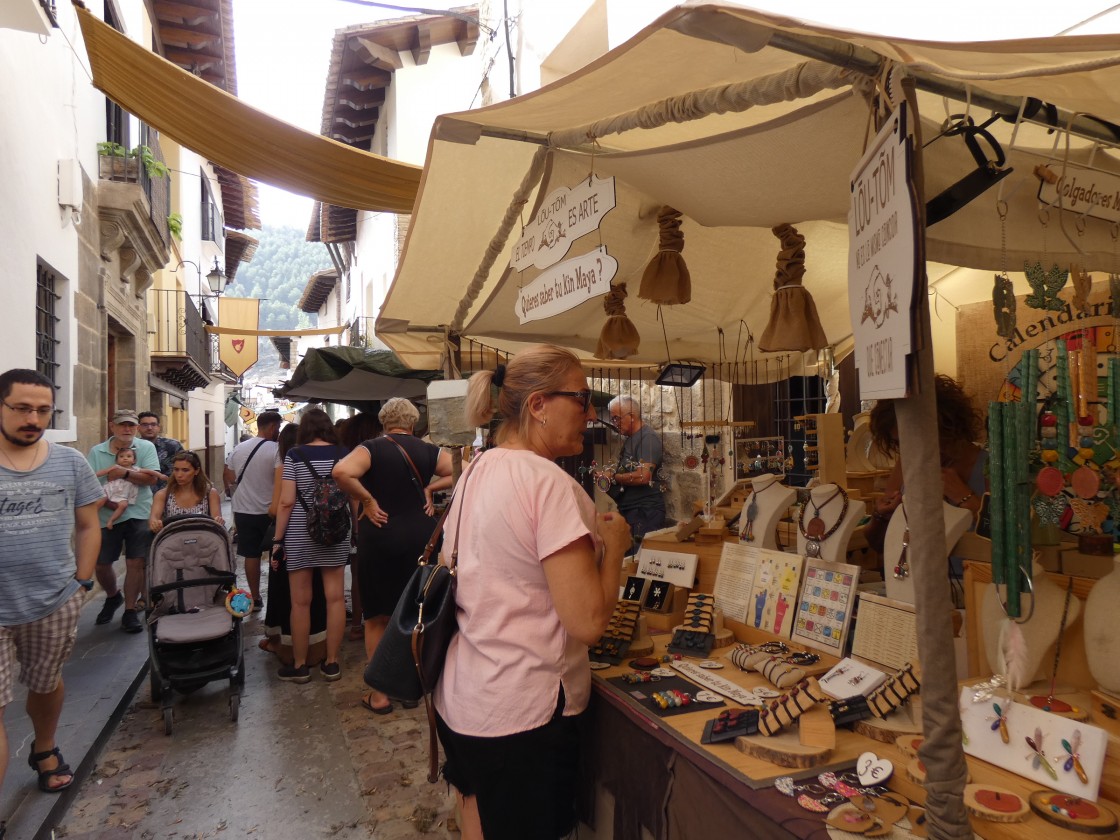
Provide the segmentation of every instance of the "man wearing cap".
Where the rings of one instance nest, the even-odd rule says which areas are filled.
[[[130,506],[111,529],[105,527],[110,511],[104,507],[100,512],[102,539],[95,572],[98,581],[106,592],[106,601],[94,622],[99,625],[110,622],[119,606],[125,607],[121,622],[122,631],[139,633],[143,628],[136,610],[137,599],[143,589],[146,561],[152,536],[148,523],[152,502],[152,487],[159,479],[159,461],[155,446],[151,442],[137,437],[139,419],[135,411],[121,408],[110,420],[111,438],[91,449],[87,459],[95,474],[107,469],[100,482],[122,478],[136,485],[138,489],[136,502]],[[135,468],[127,469],[116,465],[117,452],[128,448],[136,450]],[[123,594],[119,588],[113,565],[123,548],[126,560],[126,571]]]

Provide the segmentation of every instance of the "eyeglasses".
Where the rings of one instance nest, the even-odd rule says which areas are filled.
[[[557,391],[547,392],[545,396],[568,396],[579,400],[582,404],[582,411],[587,412],[591,404],[592,392],[589,390],[583,390],[579,391]]]
[[[37,415],[40,419],[49,419],[54,413],[55,409],[52,407],[35,407],[24,405],[18,405],[14,406],[4,401],[0,401],[6,408],[24,417],[29,417],[33,414]]]

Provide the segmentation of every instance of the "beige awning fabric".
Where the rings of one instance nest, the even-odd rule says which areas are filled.
[[[1120,34],[979,43],[944,43],[903,40],[830,29],[731,5],[696,2],[674,8],[627,42],[553,85],[486,108],[440,116],[434,126],[419,197],[398,271],[380,314],[376,332],[406,363],[422,369],[438,366],[442,342],[432,330],[461,322],[463,335],[506,350],[540,341],[557,341],[590,360],[597,348],[603,304],[597,297],[553,318],[520,324],[514,309],[518,287],[534,280],[538,270],[507,271],[519,225],[502,242],[494,238],[540,147],[550,147],[548,166],[518,213],[527,222],[542,196],[594,174],[616,177],[617,206],[605,216],[600,229],[571,244],[567,259],[602,245],[620,262],[614,281],[635,289],[657,245],[657,208],[667,204],[680,211],[693,292],[690,304],[662,309],[631,296],[626,311],[643,340],[631,362],[659,365],[667,358],[717,360],[720,334],[735,335],[742,320],[759,337],[769,315],[774,269],[773,225],[787,221],[806,237],[805,287],[813,296],[830,346],[853,334],[846,297],[849,178],[868,138],[869,111],[865,94],[887,83],[772,46],[780,38],[812,36],[820,46],[872,51],[905,72],[924,73],[973,91],[972,102],[945,100],[938,94],[919,92],[925,150],[925,193],[932,198],[976,168],[961,137],[936,137],[948,113],[969,113],[979,124],[991,113],[976,103],[983,92],[1020,102],[1027,96],[1120,124]],[[1058,172],[1066,147],[1040,127],[1023,124],[1011,142],[1014,124],[1001,120],[988,128],[1004,147],[1014,172],[991,190],[927,232],[927,255],[938,264],[998,271],[1002,265],[997,197],[1008,203],[1007,266],[1013,272],[1027,260],[1075,261],[1091,270],[1112,270],[1111,224],[1089,218],[1082,233],[1054,208],[1046,231],[1040,226],[1034,166],[1045,162]],[[1120,155],[1073,137],[1068,159],[1120,174]],[[492,263],[479,279],[475,274],[487,259]]]
[[[121,106],[178,143],[243,176],[344,208],[410,214],[420,179],[421,168],[375,155],[300,129],[251,107],[229,94],[143,48],[92,15],[87,9],[76,7],[96,86]]]

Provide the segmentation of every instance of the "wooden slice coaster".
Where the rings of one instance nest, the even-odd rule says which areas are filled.
[[[926,776],[926,769],[921,760],[915,757],[908,762],[905,768],[905,774],[908,780],[917,785],[924,785]]]
[[[1044,820],[1071,831],[1089,834],[1110,834],[1117,830],[1118,822],[1115,814],[1100,804],[1090,802],[1077,797],[1043,790],[1031,793],[1029,799],[1030,809]]]
[[[909,802],[899,794],[886,794],[882,796],[856,796],[851,799],[851,804],[860,810],[868,813],[877,818],[888,826],[893,825],[906,816],[909,810]]]
[[[907,736],[911,738],[921,735],[922,731],[920,720],[916,721],[912,718],[910,709],[908,705],[883,719],[873,717],[858,721],[853,726],[853,731],[863,736],[882,743],[891,744],[897,744],[900,738]]]
[[[869,830],[879,827],[879,822],[872,815],[857,808],[847,802],[831,811],[825,821],[829,825],[840,830],[858,834],[866,834]]]
[[[632,642],[628,650],[628,655],[632,655],[640,657],[646,657],[653,653],[654,647],[654,643],[649,635],[643,637],[639,637],[636,641]]]
[[[926,777],[926,768],[919,758],[914,758],[905,766],[905,775],[910,782],[919,785],[924,785]],[[966,778],[966,783],[971,780],[970,773]]]
[[[910,824],[910,832],[912,836],[925,839],[928,835],[927,816],[925,808],[914,806],[910,808],[907,818]]]
[[[904,735],[897,738],[895,742],[896,747],[905,755],[909,758],[915,758],[918,754],[918,749],[924,739],[921,735]]]
[[[771,763],[781,767],[794,768],[811,768],[826,763],[832,755],[833,750],[824,747],[806,746],[801,743],[798,731],[795,727],[792,731],[786,730],[772,736],[754,735],[735,738],[735,747],[748,755]]]
[[[967,810],[974,816],[988,821],[1009,823],[1020,822],[1026,818],[1030,810],[1028,802],[1022,797],[1007,789],[985,784],[970,784],[965,786],[964,801]]]
[[[713,645],[713,650],[727,648],[735,644],[736,640],[734,635],[731,630],[724,628],[715,633],[715,641]]]

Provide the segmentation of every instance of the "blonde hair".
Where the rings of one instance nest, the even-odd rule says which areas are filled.
[[[541,344],[524,349],[511,358],[507,364],[495,404],[491,397],[494,371],[480,371],[470,377],[464,418],[471,426],[486,426],[496,415],[503,419],[496,438],[501,441],[515,428],[523,435],[528,426],[529,412],[524,409],[529,399],[534,393],[560,390],[572,370],[581,367],[578,358],[565,348]]]
[[[378,418],[384,429],[398,428],[411,430],[419,420],[420,415],[418,409],[406,398],[394,397],[385,402],[378,413]]]

